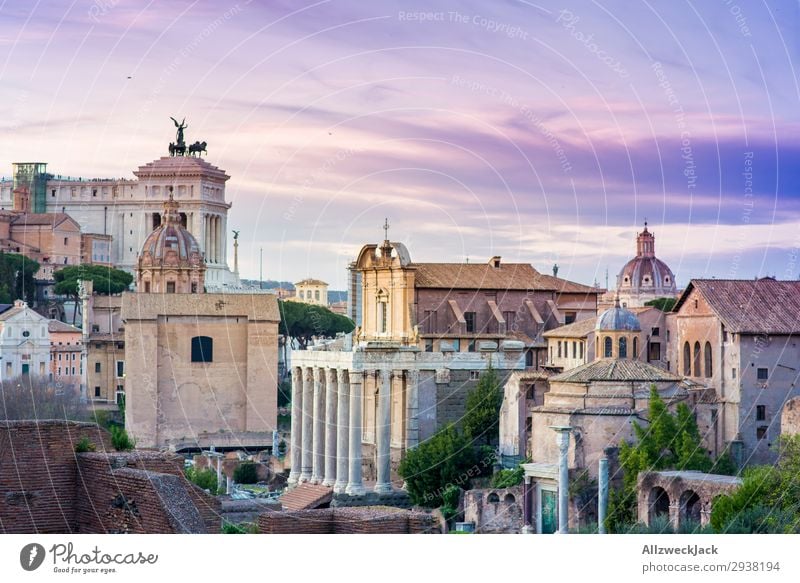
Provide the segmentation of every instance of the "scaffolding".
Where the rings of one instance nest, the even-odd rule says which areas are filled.
[[[47,180],[52,177],[46,171],[47,163],[35,162],[27,163],[13,163],[13,189],[26,188],[30,194],[32,203],[32,211],[35,213],[46,213],[46,186]]]

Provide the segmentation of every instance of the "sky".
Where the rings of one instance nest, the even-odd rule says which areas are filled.
[[[165,154],[175,129],[169,117],[187,118],[186,140],[208,141],[208,161],[228,172],[229,228],[240,230],[240,270],[243,277],[259,278],[259,251],[263,249],[263,278],[297,281],[311,275],[344,289],[347,265],[364,244],[381,242],[386,218],[391,239],[405,242],[415,262],[482,262],[497,254],[507,262],[527,262],[546,274],[558,263],[560,277],[605,286],[635,252],[635,237],[646,219],[656,238],[656,254],[674,270],[679,287],[694,278],[800,277],[800,87],[798,79],[798,2],[791,0],[536,2],[503,0],[446,2],[178,0],[159,3],[127,0],[0,1],[0,174],[10,175],[12,161],[44,161],[55,174],[133,178],[132,170]]]

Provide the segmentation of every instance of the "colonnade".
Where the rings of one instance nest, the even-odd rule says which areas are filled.
[[[295,366],[292,371],[291,460],[290,485],[306,482],[332,487],[335,493],[346,493],[350,495],[363,495],[365,490],[362,478],[362,445],[365,381],[374,377],[376,392],[375,431],[376,459],[376,482],[373,490],[378,493],[392,492],[390,454],[392,435],[392,377],[407,379],[406,410],[401,413],[406,418],[403,447],[414,447],[418,441],[417,402],[418,371],[383,369],[368,371],[334,368]]]

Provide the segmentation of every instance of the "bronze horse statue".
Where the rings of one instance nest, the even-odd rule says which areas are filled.
[[[185,144],[175,144],[171,142],[169,145],[169,154],[172,156],[183,156],[186,152],[186,148]]]
[[[202,142],[196,141],[195,143],[189,146],[188,151],[189,155],[193,155],[196,154],[200,155],[203,153],[207,153],[206,147],[208,143],[204,141]]]

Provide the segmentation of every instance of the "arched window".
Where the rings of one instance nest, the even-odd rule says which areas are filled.
[[[700,366],[701,358],[701,348],[699,342],[695,342],[694,346],[693,357],[693,368],[694,374],[693,376],[697,377],[701,377],[701,370]]]
[[[378,330],[381,334],[387,332],[387,303],[384,301],[378,301]]]
[[[621,358],[627,358],[627,338],[625,337],[620,337],[619,340],[619,352],[618,357]]]
[[[213,339],[207,336],[198,336],[191,339],[191,362],[197,362],[204,363],[213,362]]]
[[[634,336],[633,341],[633,359],[637,359],[638,357],[638,338]]]
[[[605,337],[604,342],[604,358],[611,358],[613,350],[613,342],[611,337]]]
[[[683,358],[683,372],[684,376],[691,376],[691,350],[688,341],[684,343]]]
[[[704,369],[705,377],[709,378],[713,376],[712,361],[712,352],[710,343],[706,341],[704,349]]]

